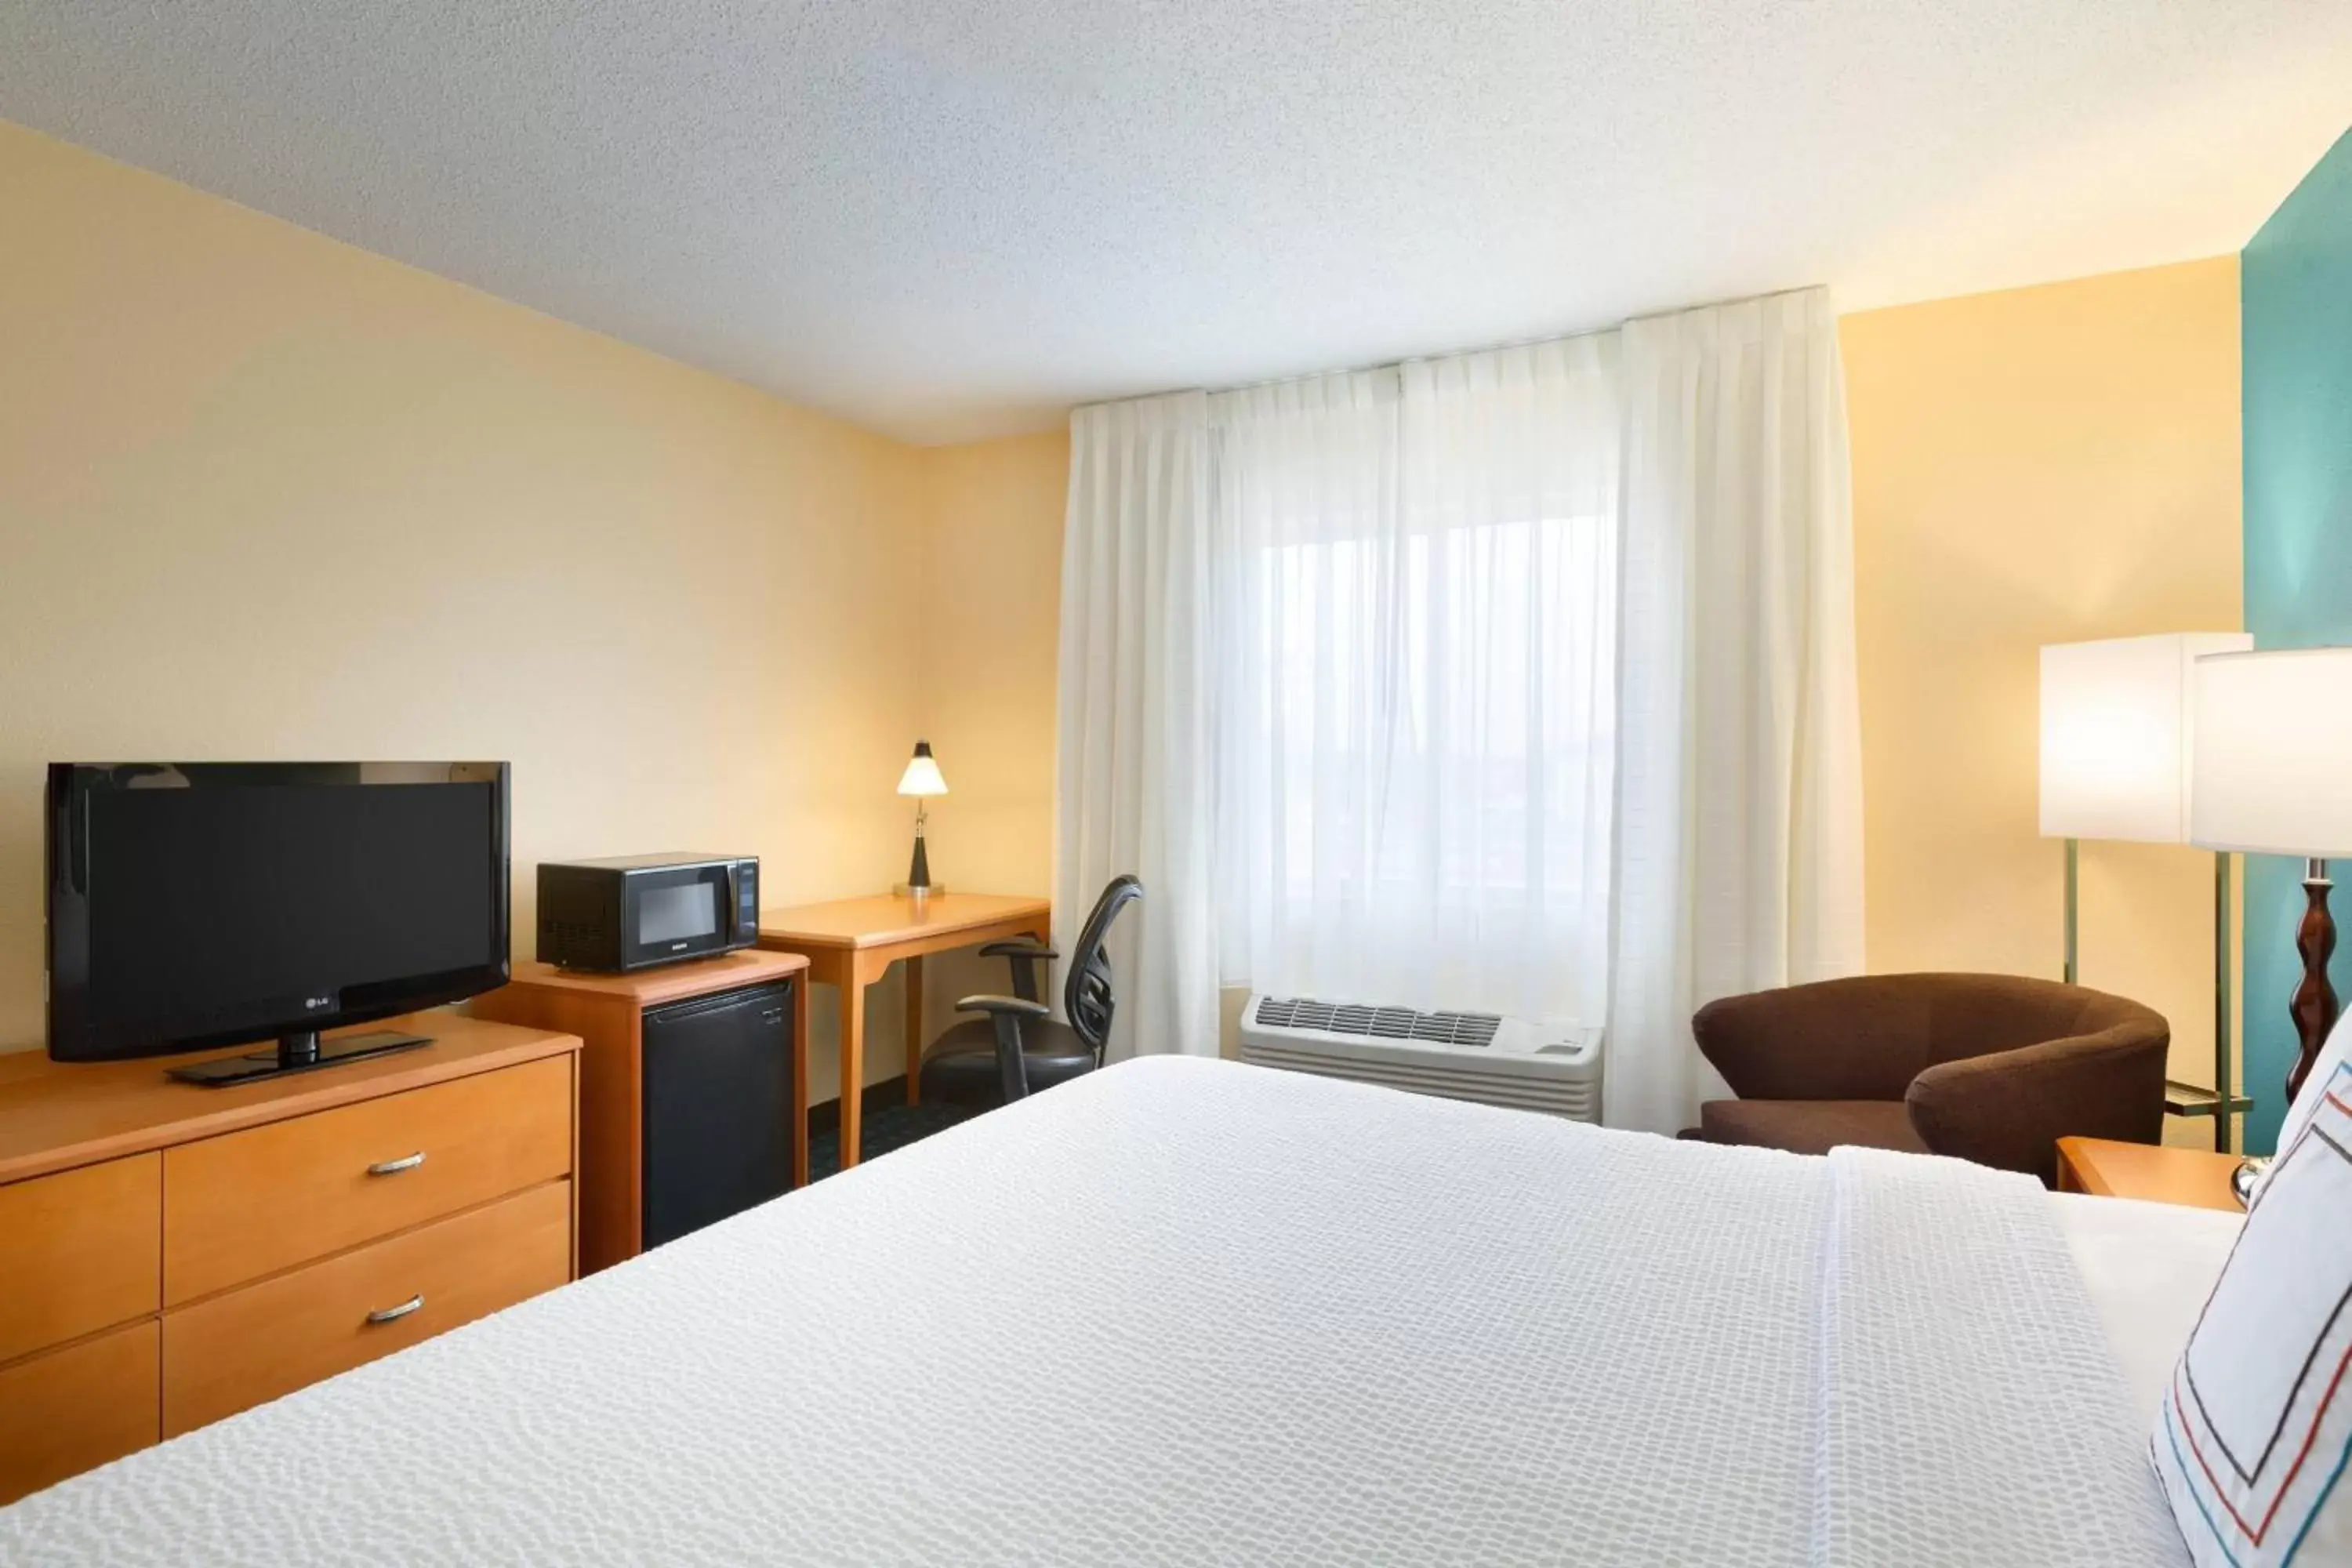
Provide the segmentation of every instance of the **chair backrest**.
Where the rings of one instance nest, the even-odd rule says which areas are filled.
[[[1104,942],[1115,918],[1127,904],[1143,896],[1143,888],[1137,876],[1123,873],[1106,887],[1081,930],[1067,967],[1064,1002],[1066,1019],[1100,1064],[1116,1008],[1112,968]]]

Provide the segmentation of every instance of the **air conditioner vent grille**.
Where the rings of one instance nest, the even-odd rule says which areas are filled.
[[[1305,998],[1262,998],[1256,1005],[1255,1023],[1264,1027],[1307,1029],[1377,1038],[1422,1040],[1460,1047],[1485,1047],[1492,1044],[1503,1020],[1499,1016],[1481,1013],[1421,1012],[1409,1008],[1329,1004]]]

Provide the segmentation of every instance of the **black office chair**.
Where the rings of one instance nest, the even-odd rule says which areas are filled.
[[[1127,904],[1143,896],[1141,884],[1134,875],[1121,875],[1107,886],[1079,933],[1063,996],[1067,1023],[1055,1019],[1040,998],[1039,966],[1061,956],[1053,949],[1033,941],[1007,941],[982,947],[982,956],[1005,956],[1012,973],[1014,995],[975,994],[958,1001],[958,1011],[983,1015],[951,1026],[930,1048],[921,1065],[922,1098],[965,1104],[1005,1104],[1099,1068],[1115,1009],[1111,964],[1103,944],[1113,921]]]

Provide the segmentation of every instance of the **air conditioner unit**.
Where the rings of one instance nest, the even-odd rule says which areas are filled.
[[[1243,1015],[1239,1033],[1241,1060],[1256,1065],[1381,1085],[1457,1100],[1541,1111],[1577,1121],[1599,1121],[1602,1036],[1600,1027],[1539,1023],[1475,1012],[1433,1012],[1253,994]]]

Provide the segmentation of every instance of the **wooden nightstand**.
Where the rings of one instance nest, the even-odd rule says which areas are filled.
[[[2231,1176],[2242,1161],[2236,1154],[2078,1137],[2057,1140],[2057,1185],[2061,1191],[2115,1196],[2243,1213],[2231,1187]]]

